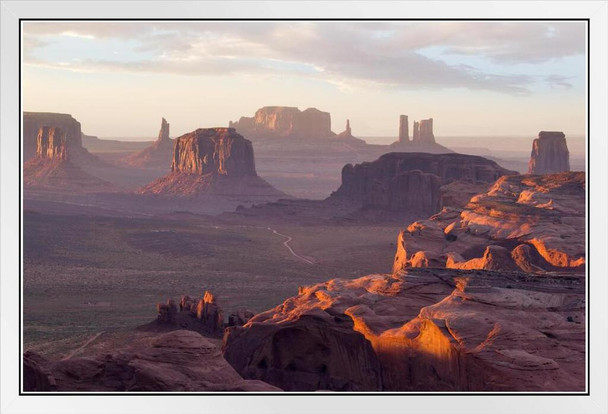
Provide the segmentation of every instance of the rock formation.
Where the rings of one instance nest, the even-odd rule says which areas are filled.
[[[235,177],[242,176],[256,176],[252,144],[230,128],[211,128],[207,129],[200,129],[180,137],[176,140],[171,167],[171,172],[202,175],[211,174],[223,175]]]
[[[368,144],[364,140],[354,137],[352,133],[349,120],[347,120],[345,130],[339,134],[335,136],[335,140],[356,147],[366,146]]]
[[[245,309],[241,309],[236,312],[229,315],[228,322],[228,326],[242,326],[248,322],[254,315],[254,313]]]
[[[179,312],[176,302],[172,299],[168,299],[166,303],[157,303],[157,323],[176,326],[206,334],[215,335],[221,335],[225,326],[223,309],[219,305],[216,297],[210,291],[205,291],[203,297],[196,299],[186,295],[181,297],[179,305]],[[243,320],[246,318],[246,314],[241,313]]]
[[[585,289],[584,277],[536,276],[532,279],[521,273],[440,269],[410,269],[393,275],[372,275],[353,280],[336,279],[299,289],[298,294],[271,310],[258,314],[242,327],[231,327],[226,330],[223,347],[224,357],[245,378],[262,380],[286,390],[433,391],[579,391],[585,390]]]
[[[536,176],[522,175],[503,176],[486,192],[473,197],[464,209],[446,209],[429,219],[414,222],[399,234],[394,265],[394,272],[410,267],[444,267],[461,269],[516,270],[525,272],[572,271],[579,272],[585,265],[585,176],[583,172]]]
[[[123,158],[120,162],[133,167],[146,168],[166,169],[171,162],[171,158],[173,153],[174,142],[169,137],[170,124],[162,117],[161,126],[157,140],[150,146],[140,151]]]
[[[281,391],[280,389],[260,381],[245,380],[222,358],[220,350],[210,341],[199,334],[188,330],[177,330],[160,336],[141,334],[135,335],[126,342],[122,338],[122,348],[96,355],[51,361],[31,352],[26,352],[24,356],[24,391],[90,391],[100,391],[104,392],[117,391],[157,391]]]
[[[276,138],[321,140],[335,135],[331,130],[331,118],[329,113],[321,111],[315,108],[311,108],[301,111],[295,107],[267,106],[257,110],[253,118],[241,117],[238,121],[229,123],[229,128],[234,128],[241,134],[250,139],[269,139]]]
[[[153,194],[173,196],[193,196],[205,194],[226,195],[238,195],[268,197],[275,199],[285,195],[274,188],[256,175],[252,144],[231,128],[209,128],[195,130],[176,139],[172,157],[171,170],[169,174],[142,188],[139,192],[143,194]]]
[[[23,171],[24,186],[27,191],[33,190],[52,191],[75,193],[87,193],[117,191],[116,187],[111,184],[85,172],[80,166],[75,163],[74,158],[84,154],[91,156],[87,151],[69,139],[61,127],[40,127],[36,139],[36,146],[35,157],[30,159],[24,164]]]
[[[447,154],[439,155],[423,153],[390,153],[381,156],[378,160],[355,165],[349,164],[342,169],[342,185],[330,198],[347,199],[366,208],[377,208],[395,211],[412,209],[410,210],[432,214],[438,212],[441,207],[440,186],[457,180],[469,182],[473,184],[481,182],[489,184],[502,175],[516,173],[504,169],[494,162],[481,157],[458,154]]]
[[[409,140],[409,125],[408,116],[404,115],[400,115],[399,132],[399,139],[388,147],[394,151],[421,152],[441,154],[448,153],[452,153],[453,151],[437,143],[433,133],[433,118],[413,122],[412,141]]]
[[[569,158],[569,153],[564,132],[553,132],[541,131],[533,142],[531,157],[529,163],[528,174],[549,174],[570,171]]]
[[[406,115],[400,115],[399,132],[399,137],[398,141],[401,143],[409,143],[409,129],[408,116]]]
[[[435,140],[433,132],[433,119],[431,118],[426,120],[421,120],[418,125],[419,130],[417,136],[415,132],[413,142],[416,143],[418,142],[426,144],[431,144],[435,143]]]
[[[65,138],[65,145],[71,149],[74,154],[82,148],[81,129],[81,124],[69,114],[30,112],[23,112],[23,158],[24,162],[36,156],[37,152],[37,141],[40,129],[43,127],[54,127],[59,128],[63,131]]]
[[[69,159],[67,154],[68,150],[66,137],[64,131],[58,127],[41,127],[37,137],[37,141],[36,156],[40,158],[45,158],[51,160],[59,159],[60,160],[65,160]]]

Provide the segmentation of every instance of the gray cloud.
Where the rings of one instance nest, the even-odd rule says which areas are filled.
[[[157,72],[187,75],[222,75],[238,73],[269,75],[285,73],[316,78],[343,85],[372,84],[411,89],[466,88],[476,90],[487,90],[524,95],[537,78],[523,74],[507,75],[487,72],[473,64],[450,65],[440,59],[426,56],[421,52],[424,48],[441,47],[447,53],[461,56],[464,63],[468,56],[482,57],[505,66],[521,63],[536,64],[583,53],[585,46],[585,24],[575,22],[274,22],[67,22],[63,23],[27,22],[24,26],[24,41],[26,63],[72,70],[94,71],[105,70]],[[125,63],[117,60],[84,60],[76,62],[55,62],[36,59],[31,51],[44,47],[56,36],[61,34],[102,39],[137,40],[136,52],[151,52],[157,58]],[[547,75],[546,83],[564,88],[568,83],[559,75]]]

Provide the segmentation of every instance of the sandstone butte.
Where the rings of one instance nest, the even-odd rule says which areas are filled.
[[[322,140],[336,135],[331,130],[331,117],[329,113],[321,111],[315,108],[311,108],[301,111],[295,107],[273,106],[267,106],[257,110],[254,117],[241,117],[238,121],[229,123],[229,127],[234,128],[241,134],[250,139],[269,139],[276,138]]]
[[[167,168],[171,161],[173,151],[174,141],[169,137],[170,131],[170,124],[163,117],[157,140],[150,146],[140,151],[130,155],[122,159],[121,162],[130,166],[136,167],[153,168]]]
[[[69,137],[61,127],[51,126],[44,126],[39,128],[36,138],[36,152],[34,157],[25,162],[23,169],[24,186],[26,191],[35,190],[77,193],[119,191],[115,186],[87,173],[74,161],[86,162],[87,158],[94,157],[79,145],[79,141]]]
[[[232,128],[208,128],[196,130],[175,139],[171,164],[171,173],[147,185],[139,190],[139,194],[153,194],[167,196],[195,196],[204,194],[225,195],[248,195],[270,197],[278,197],[286,195],[275,188],[256,175],[253,148],[251,142],[239,134]]]
[[[569,157],[569,153],[565,136],[563,132],[551,131],[541,131],[533,142],[533,144],[528,172],[530,174],[546,174],[564,172],[570,171]]]
[[[464,209],[445,208],[439,213],[425,220],[415,222],[399,233],[394,264],[395,272],[409,267],[442,267],[463,269],[514,270],[529,272],[564,271],[583,271],[585,262],[585,176],[584,171],[544,175],[521,175],[503,176],[485,193],[472,197]]]
[[[360,205],[363,209],[382,209],[390,211],[409,211],[430,214],[439,212],[442,206],[464,204],[461,194],[472,196],[471,191],[476,192],[487,187],[499,177],[506,174],[516,174],[516,172],[504,169],[495,162],[482,157],[460,154],[396,153],[389,153],[372,162],[367,162],[355,165],[347,164],[342,171],[342,184],[329,198],[337,200],[346,199],[350,202]]]
[[[61,129],[65,137],[66,145],[72,147],[73,156],[77,154],[78,148],[82,148],[81,128],[81,124],[69,114],[33,112],[23,112],[23,160],[25,162],[37,156],[37,141],[40,129],[43,127],[56,127]]]

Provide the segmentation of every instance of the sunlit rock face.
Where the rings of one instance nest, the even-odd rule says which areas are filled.
[[[531,157],[529,163],[528,174],[549,174],[570,171],[569,157],[569,153],[565,136],[563,132],[551,131],[541,131],[533,142]]]
[[[40,129],[44,127],[53,127],[61,129],[65,138],[65,145],[73,149],[82,148],[81,129],[81,124],[69,114],[33,112],[23,112],[23,158],[24,162],[36,156],[37,154],[37,142]]]
[[[518,175],[501,177],[487,192],[472,197],[464,209],[446,209],[429,219],[412,223],[399,234],[394,264],[394,272],[410,267],[445,267],[461,269],[516,270],[527,272],[580,271],[585,265],[585,175],[582,171],[538,176]]]
[[[115,186],[87,173],[77,163],[84,163],[88,159],[98,160],[75,142],[70,140],[63,129],[59,127],[45,127],[40,127],[36,140],[36,156],[26,161],[23,167],[23,180],[26,191],[33,190],[54,191],[76,193],[89,193],[113,191],[118,190]]]
[[[250,139],[279,138],[306,139],[324,139],[335,135],[331,130],[331,117],[329,113],[321,111],[315,108],[311,108],[301,111],[297,107],[267,106],[257,110],[254,117],[241,117],[237,122],[230,122],[229,126],[236,129],[239,133]]]
[[[192,173],[201,175],[210,174],[237,176],[256,176],[253,152],[253,148],[251,142],[245,139],[232,128],[207,128],[197,130],[182,136],[176,139],[171,168],[172,172]]]
[[[37,158],[68,160],[68,155],[67,140],[64,131],[58,127],[41,127],[37,136],[37,141],[36,156]]]
[[[354,165],[348,164],[342,169],[342,185],[331,197],[351,200],[365,208],[378,208],[394,211],[415,211],[431,214],[438,212],[441,208],[441,198],[440,185],[458,180],[471,182],[471,184],[492,182],[502,175],[514,173],[501,167],[494,162],[481,157],[458,154],[398,153],[390,153],[382,156],[376,161]]]
[[[285,195],[256,175],[252,143],[239,134],[232,128],[207,128],[196,130],[175,139],[171,167],[171,173],[147,185],[139,190],[139,194],[153,194],[175,196],[193,196],[201,194],[232,195],[248,195],[268,197],[273,200]]]
[[[536,277],[533,281],[522,273],[441,269],[410,269],[393,275],[372,275],[353,280],[335,279],[300,289],[298,294],[275,308],[257,315],[242,327],[232,327],[225,331],[223,350],[225,359],[245,378],[262,380],[287,390],[306,390],[465,391],[583,391],[585,382],[584,325],[584,277]]]
[[[24,356],[24,391],[202,391],[281,391],[280,389],[260,381],[245,380],[222,358],[220,350],[212,342],[195,332],[187,330],[177,330],[161,335],[148,336],[141,339],[136,333],[117,349],[98,355],[70,358],[54,361],[50,361],[32,352],[26,352]]]

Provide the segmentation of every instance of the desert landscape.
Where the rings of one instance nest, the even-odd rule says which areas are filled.
[[[54,103],[25,101],[22,117],[23,319],[23,391],[28,392],[431,392],[582,392],[586,390],[587,183],[584,127],[558,114],[543,117],[543,128],[505,138],[505,132],[480,116],[458,122],[491,126],[493,133],[465,136],[444,112],[412,110],[417,115],[392,106],[391,126],[380,125],[374,111],[383,112],[383,104],[338,123],[320,97],[316,107],[276,105],[276,95],[269,93],[246,95],[252,102],[263,102],[254,110],[215,125],[205,115],[176,117],[161,113],[145,131],[158,130],[157,138],[132,139],[106,134],[139,123],[136,110],[127,121],[98,113],[55,111]],[[69,32],[104,39],[91,25],[69,27]],[[560,40],[562,26],[555,23],[540,45]],[[180,100],[154,104],[173,115]],[[101,133],[80,117],[101,121]],[[30,36],[49,34],[32,23]],[[500,111],[500,117],[515,125],[519,120]],[[214,108],[212,100],[204,100],[201,107]],[[382,139],[385,126],[395,134]]]

